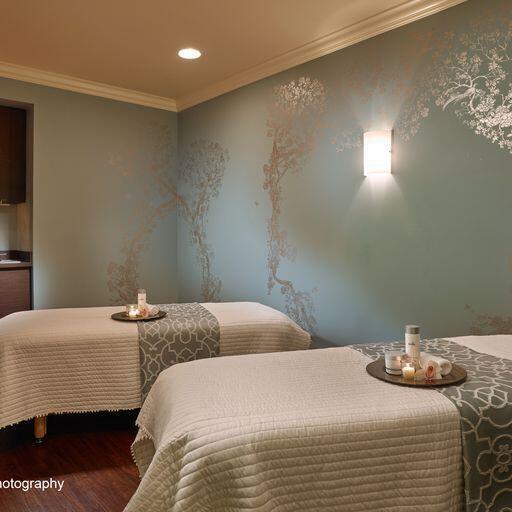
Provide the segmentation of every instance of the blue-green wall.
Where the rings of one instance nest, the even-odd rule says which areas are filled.
[[[321,338],[337,343],[378,340],[401,336],[405,323],[420,323],[425,336],[461,335],[480,330],[502,331],[511,329],[512,241],[510,231],[512,177],[511,6],[510,0],[474,0],[240,89],[179,113],[179,156],[208,177],[216,168],[206,156],[194,159],[192,143],[216,143],[225,154],[218,188],[214,193],[203,184],[186,182],[180,191],[185,198],[203,191],[210,199],[200,218],[204,233],[200,243],[194,236],[196,221],[182,214],[178,222],[178,265],[180,301],[201,300],[213,281],[219,300],[257,300],[288,312]],[[393,173],[392,177],[362,177],[362,132],[382,128],[394,128]],[[458,68],[468,70],[468,77],[456,76]],[[269,174],[275,181],[264,187]],[[457,80],[462,86],[449,90]],[[488,79],[475,78],[487,73]]]
[[[123,295],[133,295],[132,291],[139,283],[151,292],[148,299],[154,302],[175,300],[177,296],[176,257],[176,210],[157,208],[167,202],[155,176],[174,178],[177,140],[177,115],[173,113],[6,79],[0,79],[0,99],[34,105],[33,201],[34,304],[36,308],[86,306],[128,302]]]

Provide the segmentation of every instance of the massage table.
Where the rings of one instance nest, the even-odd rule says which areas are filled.
[[[137,417],[139,431],[132,449],[142,480],[124,512],[209,512],[257,510],[372,512],[462,512],[466,498],[472,503],[466,511],[489,512],[511,510],[512,494],[512,335],[452,338],[427,342],[433,350],[448,346],[455,360],[467,367],[468,379],[463,385],[435,390],[393,385],[373,378],[364,369],[383,347],[369,345],[199,360],[172,367],[160,374]],[[478,437],[487,413],[492,428],[500,428],[499,435]],[[474,436],[480,452],[477,458],[467,457],[465,445]],[[485,480],[482,489],[470,488],[464,498],[464,478],[473,486],[474,479]],[[469,406],[468,417],[463,420],[458,406]]]
[[[139,358],[139,337],[136,323],[115,321],[110,318],[113,313],[120,311],[122,307],[94,307],[85,308],[38,310],[15,313],[0,319],[0,428],[33,418],[36,439],[42,439],[46,433],[46,417],[50,414],[126,410],[141,407],[141,392]],[[217,318],[220,329],[219,356],[306,349],[310,343],[310,336],[284,314],[262,304],[250,302],[206,303],[201,305]]]

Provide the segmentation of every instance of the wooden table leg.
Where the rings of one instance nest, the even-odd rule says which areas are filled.
[[[39,444],[44,442],[47,432],[47,416],[40,416],[34,418],[34,429],[35,443]]]

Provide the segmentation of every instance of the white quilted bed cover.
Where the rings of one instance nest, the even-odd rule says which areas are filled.
[[[369,358],[349,348],[329,349],[201,360],[175,366],[160,375],[141,411],[138,421],[140,429],[132,450],[142,476],[139,488],[127,506],[126,512],[277,511],[306,511],[337,510],[345,512],[460,512],[462,505],[462,467],[459,413],[451,402],[436,391],[393,386],[372,378],[364,371]]]
[[[140,408],[140,375],[137,326],[131,323],[114,321],[109,317],[121,307],[103,307],[43,310],[14,313],[0,320],[0,428],[37,416],[57,413]],[[304,349],[309,347],[310,336],[283,313],[258,303],[236,302],[232,303],[208,303],[203,305],[217,317],[220,327],[220,356],[226,355]]]

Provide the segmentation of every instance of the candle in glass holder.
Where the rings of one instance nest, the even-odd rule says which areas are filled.
[[[415,368],[412,363],[405,363],[402,367],[402,375],[404,379],[409,380],[413,380],[414,378],[415,372]]]
[[[397,351],[391,351],[385,351],[385,370],[388,374],[400,376],[402,373],[402,359],[404,355],[403,352]]]
[[[137,304],[131,304],[126,306],[126,310],[127,314],[130,318],[136,318],[140,316],[140,311]]]

